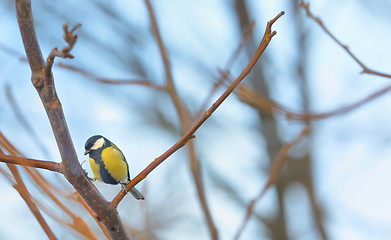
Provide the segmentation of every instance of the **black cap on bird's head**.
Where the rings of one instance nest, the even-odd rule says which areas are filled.
[[[85,151],[84,155],[87,155],[91,150],[95,150],[101,148],[105,144],[106,140],[103,136],[99,135],[94,135],[87,140],[85,144]]]

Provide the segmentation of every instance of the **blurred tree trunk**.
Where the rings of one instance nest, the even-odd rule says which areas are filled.
[[[317,228],[317,230],[322,239],[328,239],[323,224],[322,212],[317,204],[313,186],[312,171],[312,156],[309,152],[299,159],[294,159],[288,158],[287,162],[290,166],[282,171],[275,185],[276,188],[278,212],[274,219],[268,219],[267,225],[273,239],[287,239],[285,207],[289,207],[289,205],[284,205],[284,193],[286,188],[292,183],[297,182],[303,185],[308,195],[311,204],[311,208]],[[305,73],[305,65],[307,61],[306,47],[305,47],[307,34],[303,28],[302,19],[303,14],[300,13],[299,2],[293,1],[291,6],[294,10],[295,17],[292,26],[296,28],[295,31],[298,37],[297,42],[298,56],[298,61],[294,62],[292,73],[293,79],[297,79],[297,84],[299,93],[302,99],[302,106],[303,111],[309,111],[309,102],[307,81]],[[260,131],[267,145],[267,153],[269,159],[274,159],[283,144],[278,135],[278,124],[272,114],[263,112],[259,112],[259,119]],[[260,62],[253,68],[252,72],[248,77],[253,89],[262,95],[272,99],[269,90],[269,84],[273,82],[273,75],[269,74],[266,78],[266,74],[263,69],[264,63],[268,61],[267,54],[265,54]],[[236,0],[236,11],[241,30],[244,32],[251,22],[246,1],[242,0]],[[246,45],[246,52],[249,56],[256,47],[256,40],[250,39]]]
[[[267,144],[267,150],[268,158],[272,159],[276,156],[282,145],[277,133],[277,124],[273,115],[267,113],[259,112],[259,116],[260,134],[262,134]],[[276,186],[278,197],[278,209],[279,207],[278,215],[267,224],[273,239],[287,239],[284,213],[285,211],[283,201],[283,185],[277,180]],[[253,67],[251,74],[248,75],[248,80],[252,85],[253,89],[264,96],[271,97],[269,91],[264,72],[261,63],[267,62],[267,54],[264,54],[261,61]],[[243,33],[250,24],[250,18],[247,8],[246,2],[243,0],[236,0],[236,6],[238,21]],[[257,46],[255,39],[250,38],[245,49],[249,57]]]

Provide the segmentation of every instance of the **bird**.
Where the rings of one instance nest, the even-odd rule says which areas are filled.
[[[126,193],[126,184],[131,181],[129,171],[129,166],[124,155],[120,149],[113,143],[109,140],[101,135],[94,135],[87,140],[85,144],[85,151],[84,155],[89,154],[89,161],[93,175],[92,180],[97,180],[106,183],[115,185],[120,183],[122,188]],[[144,200],[143,195],[135,188],[128,190],[134,198],[138,200]]]

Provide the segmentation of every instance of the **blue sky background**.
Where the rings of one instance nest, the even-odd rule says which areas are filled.
[[[311,136],[292,150],[290,154],[291,158],[301,158],[307,151],[311,153],[316,198],[324,212],[324,225],[330,239],[389,239],[391,235],[391,195],[389,191],[391,165],[390,158],[391,114],[387,111],[391,103],[391,95],[387,94],[349,113],[314,122]],[[301,111],[302,104],[297,77],[293,68],[301,58],[305,58],[304,68],[307,79],[310,111],[317,113],[333,110],[357,101],[390,84],[389,79],[359,73],[363,70],[300,9],[301,22],[308,38],[305,53],[297,49],[298,38],[294,23],[295,16],[290,1],[265,1],[246,1],[256,25],[252,36],[257,43],[261,40],[267,21],[283,10],[287,13],[272,26],[277,32],[266,51],[265,70],[274,81],[269,85],[272,99],[294,111]],[[71,25],[81,22],[83,26],[77,31],[79,39],[72,53],[76,59],[56,60],[56,63],[67,63],[93,72],[99,76],[115,79],[140,79],[164,84],[164,70],[155,39],[151,32],[147,10],[143,0],[129,1],[113,1],[109,7],[122,22],[98,6],[105,6],[105,1],[75,1],[40,3],[33,0],[33,10],[38,36],[45,58],[54,46],[63,47],[62,24],[66,21]],[[70,71],[54,67],[55,84],[80,161],[85,160],[83,144],[93,134],[103,134],[121,148],[130,163],[132,176],[136,175],[178,140],[179,136],[162,127],[157,120],[157,111],[178,128],[178,118],[169,98],[159,91],[139,86],[111,86],[98,83]],[[244,209],[219,187],[213,180],[213,173],[224,177],[246,204],[256,196],[266,181],[270,164],[266,156],[265,145],[267,141],[259,132],[258,112],[239,101],[235,95],[229,97],[210,119],[200,129],[195,140],[198,155],[203,165],[205,187],[212,214],[222,239],[232,239],[244,215]],[[160,28],[172,65],[173,77],[183,103],[195,112],[202,103],[241,39],[241,33],[235,16],[234,1],[166,1],[152,1]],[[61,161],[50,126],[39,98],[30,81],[30,71],[27,64],[17,58],[24,53],[12,1],[1,0],[0,5],[0,45],[18,52],[13,55],[0,49],[0,131],[29,158]],[[119,212],[124,222],[142,230],[146,208],[155,223],[165,223],[157,233],[159,239],[173,239],[174,235],[186,239],[208,239],[208,232],[196,197],[195,188],[189,171],[186,151],[182,149],[168,159],[137,186],[145,195],[147,200],[144,204],[127,197],[119,206]],[[321,18],[330,31],[369,67],[384,72],[389,71],[391,51],[389,44],[391,33],[390,3],[386,1],[320,1],[310,1],[311,11]],[[0,220],[0,239],[24,239],[27,230],[32,239],[43,239],[45,235],[19,195],[4,178],[0,178],[0,212],[4,216]],[[290,239],[319,239],[304,188],[298,184],[291,184],[284,196],[286,228]],[[16,119],[5,94],[5,86],[10,87],[15,100],[49,154],[44,153]],[[279,137],[286,142],[290,141],[303,129],[303,123],[289,120],[276,113]],[[276,191],[272,187],[256,206],[256,213],[267,219],[276,215]],[[267,228],[252,218],[241,239],[268,238]],[[79,235],[72,234],[47,216],[46,217],[60,239],[73,239]],[[237,76],[249,60],[243,52],[230,70],[232,76]],[[119,187],[95,183],[109,201],[119,192]],[[72,192],[71,186],[53,172],[41,171],[47,178]],[[30,184],[31,191],[42,197],[36,187]],[[213,97],[211,103],[223,92],[221,88]],[[48,200],[42,199],[48,206],[55,208]],[[84,168],[90,173],[89,165],[85,163]]]

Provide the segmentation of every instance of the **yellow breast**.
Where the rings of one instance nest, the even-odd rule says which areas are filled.
[[[106,168],[111,176],[116,180],[120,182],[127,182],[128,174],[128,166],[125,159],[124,159],[123,155],[120,151],[120,150],[114,147],[109,147],[102,150],[102,155],[101,153],[102,160]]]
[[[99,157],[96,162],[93,158],[89,158],[91,169],[93,173],[93,177],[98,180],[106,183],[115,184],[119,182],[124,183],[128,183],[128,166],[122,152],[115,146],[108,147],[102,150]]]
[[[90,158],[89,157],[89,161],[91,169],[93,174],[93,178],[100,181],[103,181],[100,175],[100,171],[99,170],[100,166],[96,163],[94,159]]]

